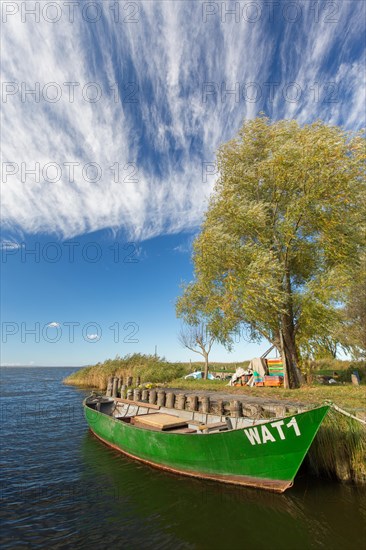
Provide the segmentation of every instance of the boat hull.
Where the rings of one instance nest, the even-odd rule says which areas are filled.
[[[282,493],[292,485],[295,476],[329,408],[325,406],[284,418],[272,420],[256,426],[209,434],[183,434],[149,430],[128,424],[89,407],[84,403],[84,409],[87,422],[93,434],[109,446],[133,458],[162,469],[175,473],[232,484],[256,487]]]

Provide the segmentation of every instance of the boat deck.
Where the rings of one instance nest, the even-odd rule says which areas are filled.
[[[132,424],[137,427],[154,431],[163,431],[171,433],[192,434],[199,434],[216,433],[243,428],[268,421],[268,419],[255,420],[247,418],[235,418],[184,410],[170,409],[163,407],[151,406],[147,403],[127,402],[127,400],[119,399],[115,401],[115,408],[111,414],[115,418],[121,421]]]

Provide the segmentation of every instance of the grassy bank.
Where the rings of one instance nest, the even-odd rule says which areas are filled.
[[[313,383],[304,385],[300,389],[288,390],[272,387],[231,387],[227,385],[228,381],[214,380],[185,380],[184,376],[191,372],[202,368],[202,363],[171,363],[153,355],[134,354],[123,358],[118,357],[113,359],[77,370],[64,380],[66,384],[101,390],[105,390],[110,376],[125,377],[140,377],[142,384],[150,384],[190,391],[200,390],[217,391],[238,395],[252,396],[283,401],[290,401],[312,405],[321,404],[325,400],[329,400],[352,412],[366,409],[366,396],[365,392],[366,370],[365,364],[356,365],[361,377],[362,385],[357,387],[350,383],[351,372],[356,368],[354,363],[338,361],[320,362],[317,368],[313,372]],[[246,366],[247,362],[241,363],[211,363],[211,372],[233,372],[238,366]],[[339,384],[325,385],[317,383],[316,378],[317,373],[326,374],[337,370]]]
[[[344,362],[322,363],[313,369],[313,382],[298,389],[292,390],[268,387],[227,387],[227,381],[213,380],[184,380],[184,375],[202,368],[201,363],[171,363],[151,355],[134,354],[123,358],[118,357],[93,366],[86,367],[77,371],[64,380],[65,383],[81,387],[87,387],[105,391],[109,376],[126,377],[131,376],[135,379],[139,375],[142,384],[150,384],[185,390],[189,392],[200,390],[251,397],[258,397],[266,400],[287,401],[312,405],[317,405],[329,400],[350,412],[356,414],[366,409],[365,379],[365,366]],[[307,457],[310,470],[316,475],[330,477],[343,481],[352,481],[358,483],[366,483],[366,430],[364,425],[331,410],[320,429]],[[317,374],[331,375],[336,370],[338,374],[338,384],[328,385],[317,383]],[[211,371],[235,371],[236,366],[246,366],[247,362],[230,364],[216,363],[211,366]],[[361,376],[362,385],[357,387],[349,382],[351,374],[356,366]]]

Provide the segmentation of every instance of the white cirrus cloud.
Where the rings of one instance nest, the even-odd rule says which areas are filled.
[[[24,4],[29,11],[41,2],[19,2],[19,10],[3,23],[2,53],[3,111],[3,160],[6,164],[2,191],[4,228],[13,234],[51,233],[66,238],[105,228],[122,229],[134,240],[196,228],[200,224],[215,178],[202,176],[203,163],[213,161],[216,148],[235,134],[244,119],[252,118],[264,109],[273,118],[296,118],[302,123],[321,118],[327,122],[357,129],[365,124],[364,50],[361,41],[366,3],[345,0],[333,3],[337,9],[332,20],[329,10],[317,12],[308,0],[297,2],[297,21],[291,22],[293,11],[284,13],[281,3],[275,3],[273,14],[277,24],[271,24],[267,7],[256,22],[249,21],[253,14],[236,21],[235,16],[219,13],[222,4],[235,9],[240,2],[215,3],[162,1],[131,2],[138,8],[134,23],[125,22],[127,13],[121,13],[119,22],[114,19],[117,2],[99,2],[102,18],[93,24],[80,15],[82,3],[76,1],[74,22],[70,22],[69,11],[61,2],[62,17],[53,24],[41,17],[38,23],[32,14],[21,20]],[[203,15],[208,3],[217,8],[214,15]],[[98,102],[90,102],[93,93],[103,92]],[[93,183],[93,168],[88,163],[100,166]],[[24,94],[27,90],[36,90],[36,95]],[[58,102],[52,99],[62,91]]]
[[[89,334],[86,336],[88,340],[96,340],[100,338],[100,335],[96,334]]]
[[[60,323],[56,322],[52,322],[46,325],[48,326],[46,327],[51,328],[58,328],[60,327]]]

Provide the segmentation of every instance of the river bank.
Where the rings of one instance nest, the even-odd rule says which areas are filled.
[[[284,415],[316,406],[329,401],[362,418],[366,407],[365,386],[355,386],[345,383],[330,385],[310,384],[294,390],[268,387],[228,387],[227,381],[213,380],[183,380],[183,376],[192,370],[192,364],[174,364],[158,360],[153,356],[144,356],[138,355],[121,359],[110,360],[104,363],[78,370],[64,380],[66,384],[99,390],[104,392],[111,377],[118,381],[118,394],[122,391],[125,397],[128,388],[131,399],[133,388],[138,388],[136,395],[142,395],[145,389],[145,398],[150,390],[154,390],[156,399],[160,388],[161,393],[188,396],[196,395],[198,404],[204,398],[208,399],[214,411],[220,402],[226,414],[232,414],[230,410],[232,401],[237,402],[235,414],[239,408],[244,415],[256,414],[267,416],[273,411],[275,415]],[[363,485],[366,484],[366,430],[364,424],[331,410],[320,429],[308,454],[307,461],[309,471],[315,476]]]

